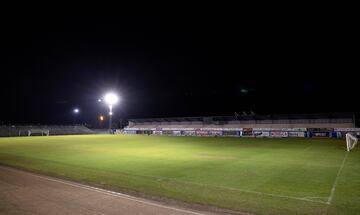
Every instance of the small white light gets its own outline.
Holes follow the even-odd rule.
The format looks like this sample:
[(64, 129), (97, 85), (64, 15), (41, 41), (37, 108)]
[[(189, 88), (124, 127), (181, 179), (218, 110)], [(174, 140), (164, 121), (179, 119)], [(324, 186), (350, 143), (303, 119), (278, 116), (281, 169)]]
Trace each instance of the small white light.
[(80, 110), (77, 108), (76, 108), (72, 111), (75, 113), (79, 113)]
[(98, 102), (102, 102), (102, 99), (98, 99)]

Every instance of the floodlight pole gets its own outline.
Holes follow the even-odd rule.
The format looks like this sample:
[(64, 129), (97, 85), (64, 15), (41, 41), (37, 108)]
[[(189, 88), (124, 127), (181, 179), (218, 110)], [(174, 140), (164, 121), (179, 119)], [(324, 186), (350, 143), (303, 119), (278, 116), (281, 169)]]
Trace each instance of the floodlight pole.
[(118, 102), (118, 98), (116, 94), (112, 93), (107, 93), (104, 98), (105, 102), (109, 105), (109, 128), (111, 132), (112, 126), (112, 117), (113, 113), (112, 110), (112, 106)]
[(113, 114), (112, 109), (112, 105), (109, 105), (109, 128), (111, 132), (112, 122), (112, 116)]

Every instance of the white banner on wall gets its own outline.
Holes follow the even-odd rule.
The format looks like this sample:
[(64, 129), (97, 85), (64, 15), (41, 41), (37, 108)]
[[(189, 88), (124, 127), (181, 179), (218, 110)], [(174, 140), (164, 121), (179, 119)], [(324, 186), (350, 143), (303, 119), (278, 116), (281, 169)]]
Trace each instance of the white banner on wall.
[(162, 131), (158, 130), (157, 130), (153, 132), (155, 133), (154, 134), (158, 135), (162, 135)]
[(184, 135), (195, 135), (195, 131), (193, 130), (187, 130), (189, 131), (184, 131)]
[(288, 136), (291, 137), (305, 137), (305, 132), (297, 132), (291, 131), (293, 132), (288, 132)]
[(199, 136), (207, 135), (210, 133), (207, 131), (198, 129), (198, 130), (195, 131), (196, 135), (201, 135)]
[(209, 134), (212, 135), (219, 135), (217, 136), (222, 135), (222, 131), (217, 130), (216, 130), (209, 131)]
[(288, 132), (282, 131), (272, 131), (271, 133), (270, 131), (270, 136), (273, 137), (288, 137)]
[(253, 135), (256, 137), (269, 137), (270, 136), (270, 132), (268, 131), (253, 131)]
[(179, 136), (181, 135), (181, 131), (173, 131), (173, 134)]

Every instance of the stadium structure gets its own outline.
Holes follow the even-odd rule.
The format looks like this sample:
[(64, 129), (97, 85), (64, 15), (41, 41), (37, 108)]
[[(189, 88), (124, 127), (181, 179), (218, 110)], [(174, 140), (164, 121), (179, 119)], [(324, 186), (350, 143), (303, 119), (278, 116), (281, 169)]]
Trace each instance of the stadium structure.
[(161, 118), (137, 119), (130, 119), (128, 126), (124, 128), (123, 133), (128, 134), (147, 134), (166, 135), (189, 136), (226, 136), (249, 137), (324, 137), (343, 138), (347, 132), (359, 132), (360, 129), (355, 127), (355, 117), (353, 113), (333, 113), (329, 114), (299, 114), (277, 115), (252, 115), (230, 116), (193, 117)]
[[(131, 199), (137, 199), (136, 194), (152, 202), (159, 200), (159, 206), (172, 202), (189, 205), (189, 211), (198, 208), (206, 212), (259, 214), (282, 215), (295, 214), (359, 214), (360, 205), (352, 203), (359, 197), (359, 149), (357, 145), (360, 128), (356, 128), (354, 113), (335, 113), (328, 114), (255, 115), (130, 119), (128, 126), (115, 132), (126, 135), (109, 135), (109, 129), (98, 131), (82, 125), (71, 126), (49, 125), (16, 125), (0, 126), (0, 136), (31, 136), (36, 135), (41, 137), (22, 137), (0, 138), (0, 167), (3, 175), (11, 173), (5, 172), (7, 166), (18, 168), (46, 175), (78, 181), (75, 187), (94, 191), (93, 195), (103, 192), (112, 195), (127, 196)], [(0, 190), (6, 190), (9, 183), (1, 180), (17, 178), (19, 187), (8, 192), (20, 192), (3, 197), (4, 205), (15, 205), (14, 208), (27, 208), (29, 204), (24, 203), (17, 198), (23, 195), (23, 190), (29, 190), (30, 202), (34, 197), (44, 201), (42, 192), (44, 185), (39, 186), (35, 191), (27, 187), (37, 187), (27, 181), (30, 174), (18, 172), (17, 176), (0, 177)], [(77, 190), (66, 194), (60, 192), (61, 198), (57, 201), (68, 204), (82, 191)], [(54, 179), (50, 180), (59, 183), (52, 185), (49, 190), (59, 190), (59, 184), (68, 185), (73, 182)], [(113, 210), (115, 215), (122, 211), (109, 207), (97, 208), (95, 203), (87, 206), (95, 207), (94, 211)], [(59, 192), (49, 192), (45, 189), (46, 194), (55, 196), (48, 199), (55, 203)], [(107, 202), (107, 198), (93, 196), (96, 200), (108, 205), (117, 205)], [(70, 206), (72, 208), (83, 207), (84, 201)], [(89, 194), (85, 193), (82, 198), (75, 198), (86, 201)], [(75, 134), (97, 134), (95, 135), (73, 135)], [(155, 214), (171, 214), (169, 213), (158, 213), (158, 208)], [(37, 174), (35, 182), (40, 179)], [(194, 214), (207, 214), (200, 212)]]
[(87, 134), (92, 134), (95, 132), (83, 125), (3, 125), (1, 126), (0, 127), (0, 137), (15, 136), (39, 136), (60, 135), (64, 135)]

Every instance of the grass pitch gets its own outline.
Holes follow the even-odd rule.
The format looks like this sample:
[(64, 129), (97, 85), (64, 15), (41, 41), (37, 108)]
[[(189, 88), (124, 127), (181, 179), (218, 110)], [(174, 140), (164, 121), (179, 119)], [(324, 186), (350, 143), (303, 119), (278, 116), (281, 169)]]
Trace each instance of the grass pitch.
[(129, 136), (116, 135), (85, 135), (81, 136), (61, 136), (37, 137), (0, 138), (0, 164), (10, 165), (54, 176), (58, 176), (100, 185), (116, 190), (141, 192), (146, 194), (246, 212), (258, 214), (360, 214), (360, 152), (358, 148), (348, 153), (345, 150), (345, 140), (287, 138), (283, 139), (222, 138), (204, 137)]

